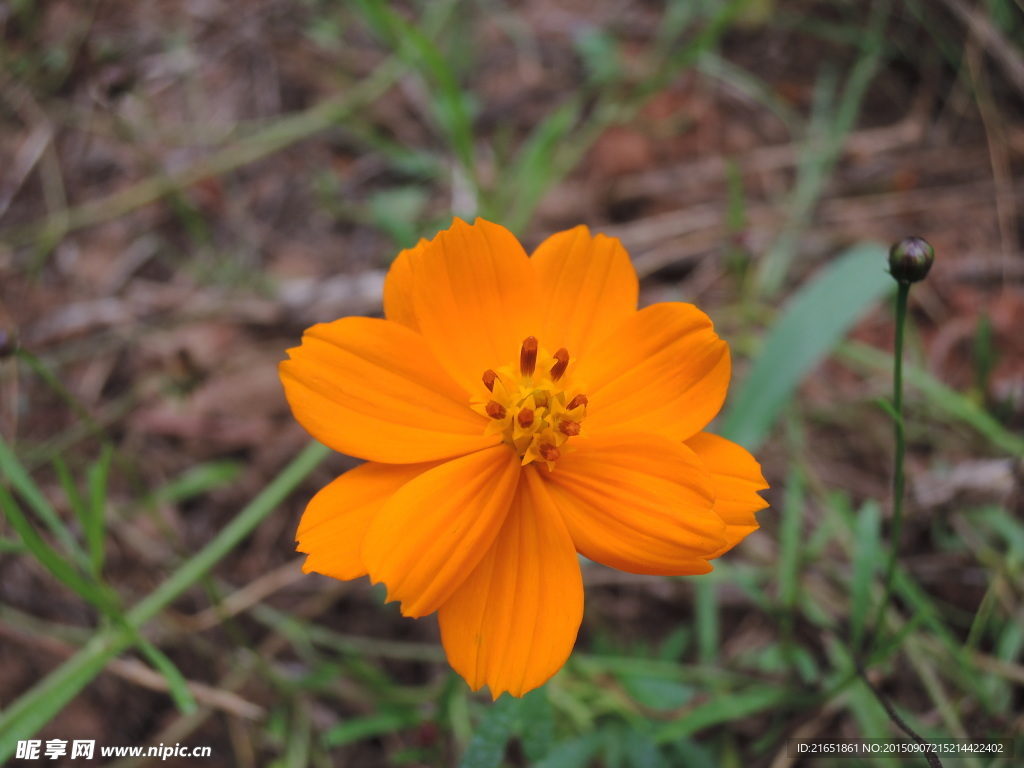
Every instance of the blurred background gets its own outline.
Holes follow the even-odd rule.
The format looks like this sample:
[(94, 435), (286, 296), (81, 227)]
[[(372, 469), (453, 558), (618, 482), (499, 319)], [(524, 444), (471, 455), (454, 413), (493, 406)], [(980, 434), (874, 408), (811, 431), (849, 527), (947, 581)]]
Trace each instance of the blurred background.
[[(0, 532), (0, 763), (22, 739), (94, 739), (98, 746), (176, 744), (212, 747), (211, 758), (168, 758), (165, 765), (670, 767), (858, 765), (858, 760), (790, 759), (787, 738), (902, 738), (869, 683), (924, 737), (1014, 738), (1024, 730), (1024, 529), (1020, 488), (1024, 435), (1024, 261), (1021, 254), (1024, 151), (1024, 7), (1019, 0), (733, 0), (540, 2), (507, 0), (12, 0), (0, 3)], [(641, 578), (585, 563), (586, 613), (574, 657), (544, 690), (521, 701), (473, 695), (444, 662), (435, 619), (406, 620), (369, 584), (302, 575), (293, 535), (307, 499), (355, 461), (316, 448), (289, 415), (275, 367), (308, 325), (350, 314), (379, 314), (382, 279), (397, 251), (448, 226), (453, 216), (484, 216), (514, 229), (528, 247), (578, 222), (623, 240), (642, 278), (641, 302), (692, 301), (709, 313), (734, 352), (731, 398), (713, 429), (754, 449), (772, 486), (761, 529), (701, 578)], [(888, 243), (914, 233), (930, 240), (938, 256), (930, 277), (912, 291), (907, 355), (908, 497), (894, 597), (879, 652), (861, 677), (850, 650), (867, 635), (881, 594), (891, 502), (892, 418), (880, 402), (891, 393), (894, 282), (884, 272)], [(976, 754), (956, 762), (972, 768), (1013, 762)], [(870, 766), (924, 765), (923, 759), (886, 757)], [(122, 768), (155, 760), (103, 758)]]

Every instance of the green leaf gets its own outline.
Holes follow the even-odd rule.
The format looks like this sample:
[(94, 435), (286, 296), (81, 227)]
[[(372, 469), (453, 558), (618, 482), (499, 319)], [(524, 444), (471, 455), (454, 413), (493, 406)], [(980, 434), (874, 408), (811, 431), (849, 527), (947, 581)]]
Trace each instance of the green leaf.
[(897, 286), (885, 269), (887, 250), (879, 244), (861, 244), (846, 251), (811, 281), (800, 289), (787, 304), (752, 365), (725, 415), (722, 434), (751, 450), (756, 450), (766, 438), (779, 413), (791, 398), (802, 379), (817, 367), (865, 312)]
[(536, 763), (533, 768), (587, 768), (601, 745), (599, 733), (592, 731), (578, 738), (563, 742), (554, 748), (546, 758)]
[(902, 416), (898, 412), (890, 399), (880, 397), (874, 401), (894, 422), (898, 422), (902, 420)]
[(685, 738), (705, 728), (724, 722), (738, 721), (779, 705), (784, 701), (795, 706), (799, 704), (799, 698), (787, 686), (767, 686), (736, 693), (724, 694), (695, 707), (685, 715), (662, 726), (656, 735), (656, 742), (663, 743)]
[(406, 729), (416, 724), (416, 719), (413, 713), (385, 712), (350, 720), (333, 727), (323, 735), (323, 743), (328, 748), (335, 748), (350, 743)]
[(520, 699), (505, 695), (491, 706), (468, 745), (460, 763), (460, 768), (499, 768), (506, 751), (506, 745), (515, 732), (519, 717), (519, 711), (522, 703)]
[(520, 712), (519, 731), (523, 749), (529, 761), (535, 762), (545, 757), (550, 750), (553, 740), (553, 722), (552, 709), (545, 686), (530, 692), (523, 697)]
[(693, 698), (697, 689), (688, 685), (662, 677), (639, 675), (621, 675), (620, 680), (623, 687), (632, 699), (645, 708), (660, 711), (666, 711), (680, 708)]
[(383, 189), (374, 193), (368, 203), (369, 214), (373, 225), (390, 236), (400, 248), (410, 248), (418, 242), (420, 230), (420, 220), (428, 201), (428, 195), (423, 187), (409, 186)]
[(622, 60), (619, 54), (617, 41), (611, 32), (606, 29), (587, 26), (573, 37), (573, 45), (583, 63), (587, 79), (592, 84), (606, 86), (621, 80), (624, 72)]
[(242, 470), (242, 463), (231, 460), (219, 460), (196, 465), (154, 492), (153, 499), (158, 502), (177, 503), (196, 497), (213, 489), (228, 485), (236, 479)]
[(648, 727), (643, 723), (639, 723), (625, 732), (623, 739), (626, 755), (626, 764), (632, 768), (667, 768), (666, 759), (661, 753), (657, 745), (652, 739)]

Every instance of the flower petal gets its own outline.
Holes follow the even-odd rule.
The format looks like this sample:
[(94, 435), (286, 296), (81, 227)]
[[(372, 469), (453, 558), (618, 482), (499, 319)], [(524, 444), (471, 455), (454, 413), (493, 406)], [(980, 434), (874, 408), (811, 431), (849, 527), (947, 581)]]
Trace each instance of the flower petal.
[(655, 435), (613, 435), (596, 436), (580, 443), (579, 451), (562, 456), (551, 474), (541, 472), (546, 487), (564, 519), (578, 551), (590, 559), (621, 570), (636, 573), (681, 575), (706, 573), (712, 569), (706, 559), (723, 547), (725, 525), (713, 511), (714, 494), (708, 474), (692, 450), (680, 443)]
[(599, 234), (592, 237), (587, 227), (579, 226), (573, 229), (555, 234), (539, 245), (530, 259), (538, 275), (542, 318), (540, 341), (552, 351), (563, 346), (575, 357), (585, 356), (595, 343), (607, 336), (637, 311), (638, 279), (628, 254), (618, 239)]
[[(583, 615), (583, 587), (578, 558), (567, 528), (543, 487), (535, 467), (523, 470), (517, 492), (505, 522), (483, 560), (440, 609), (439, 617), (442, 641), (451, 664), (475, 691), (487, 683), (494, 700), (506, 691), (517, 697), (543, 684), (563, 666), (573, 647)], [(530, 487), (537, 487), (541, 493), (533, 493)]]
[(428, 242), (423, 238), (413, 248), (402, 250), (393, 262), (384, 281), (383, 298), (384, 315), (387, 319), (401, 324), (415, 331), (419, 330), (412, 298), (412, 260), (420, 255)]
[(731, 369), (728, 345), (714, 333), (710, 318), (691, 304), (662, 303), (650, 306), (633, 315), (588, 355), (579, 360), (574, 376), (583, 385), (590, 403), (587, 426), (589, 431), (652, 432), (677, 440), (685, 440), (700, 431), (718, 412), (725, 398)]
[(711, 557), (716, 557), (730, 549), (759, 527), (754, 513), (767, 507), (768, 503), (758, 495), (758, 491), (768, 488), (759, 464), (746, 449), (722, 437), (703, 431), (685, 442), (693, 450), (710, 474), (716, 493), (714, 512), (726, 523), (726, 546)]
[(395, 493), (372, 522), (363, 543), (362, 556), (374, 583), (384, 582), (388, 589), (388, 601), (400, 600), (403, 615), (418, 617), (434, 612), (444, 603), (485, 555), (501, 527), (513, 498), (520, 470), (520, 458), (508, 445), (500, 445), (446, 462), (412, 480)]
[(537, 330), (531, 328), (531, 320), (535, 320), (536, 277), (525, 252), (514, 236), (501, 226), (479, 219), (471, 226), (457, 218), (450, 229), (439, 233), (416, 258), (411, 259), (413, 305), (420, 329), (437, 359), (448, 373), (466, 389), (477, 384), (484, 371), (509, 364), (518, 359), (522, 341)]
[(378, 319), (349, 316), (331, 323), (315, 325), (305, 332), (301, 346), (289, 350), (291, 359), (280, 364), (279, 370), (294, 416), (313, 437), (337, 451), (357, 457), (387, 463), (414, 463), (462, 455), (495, 444), (500, 438), (483, 435), (487, 420), (470, 409), (469, 396), (442, 371), (418, 334), (396, 323)]
[(368, 573), (361, 556), (362, 542), (371, 521), (393, 494), (406, 483), (424, 472), (437, 466), (436, 462), (420, 464), (385, 464), (369, 462), (347, 471), (318, 492), (308, 504), (300, 522), (296, 535), (299, 551), (308, 554), (303, 566), (304, 573), (315, 572), (342, 580), (356, 579)]

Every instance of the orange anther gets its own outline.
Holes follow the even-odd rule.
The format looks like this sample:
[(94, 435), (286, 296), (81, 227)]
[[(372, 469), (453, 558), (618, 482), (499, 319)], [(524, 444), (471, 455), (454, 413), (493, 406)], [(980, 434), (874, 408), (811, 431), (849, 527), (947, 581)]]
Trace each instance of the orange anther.
[(568, 436), (575, 436), (580, 434), (581, 427), (579, 422), (570, 420), (562, 420), (559, 425), (559, 431)]
[(539, 453), (545, 461), (554, 461), (561, 457), (561, 453), (554, 445), (546, 442), (539, 447)]
[(538, 340), (532, 335), (526, 338), (522, 344), (520, 362), (520, 371), (523, 376), (532, 376), (535, 370), (538, 347)]
[(498, 420), (505, 418), (506, 414), (506, 409), (499, 403), (491, 399), (485, 406), (485, 412), (492, 418)]
[(566, 407), (567, 410), (572, 410), (580, 406), (586, 406), (589, 402), (587, 397), (583, 394), (579, 394), (574, 397)]
[(564, 347), (557, 350), (554, 354), (555, 363), (550, 370), (550, 374), (553, 382), (557, 382), (565, 372), (569, 362), (569, 353)]
[(483, 373), (482, 378), (483, 383), (488, 390), (493, 392), (494, 384), (497, 378), (497, 374), (492, 369), (488, 369)]
[(524, 408), (517, 414), (517, 420), (520, 426), (525, 429), (531, 426), (534, 421), (534, 411), (528, 408)]

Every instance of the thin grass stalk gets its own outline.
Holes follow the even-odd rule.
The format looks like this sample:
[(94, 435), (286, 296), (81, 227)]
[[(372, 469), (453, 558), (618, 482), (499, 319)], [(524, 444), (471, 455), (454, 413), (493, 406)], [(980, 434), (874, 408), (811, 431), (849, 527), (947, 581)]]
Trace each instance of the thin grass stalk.
[(14, 754), (18, 740), (28, 738), (41, 728), (102, 670), (110, 660), (134, 644), (139, 630), (215, 566), (265, 519), (297, 485), (317, 467), (331, 451), (320, 443), (311, 443), (209, 543), (125, 615), (125, 624), (97, 632), (82, 650), (47, 676), (0, 714), (0, 764)]

